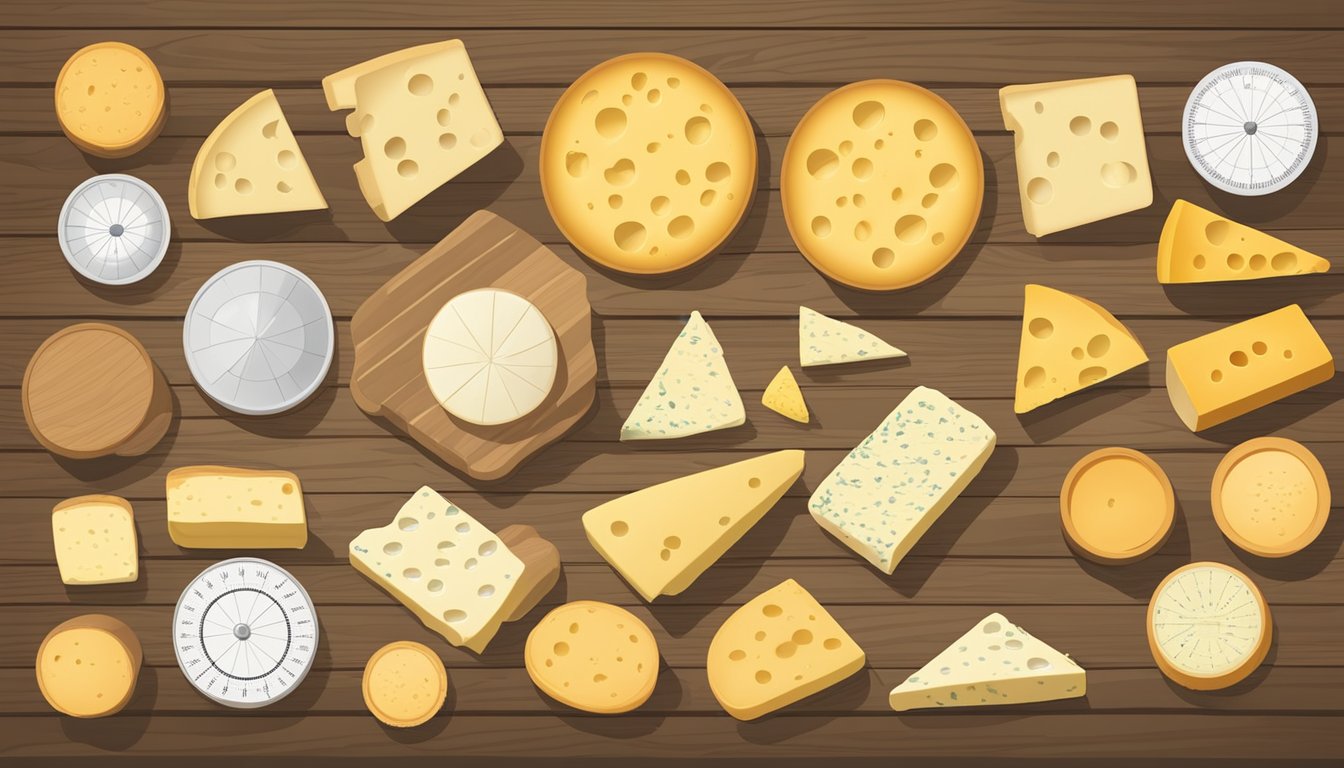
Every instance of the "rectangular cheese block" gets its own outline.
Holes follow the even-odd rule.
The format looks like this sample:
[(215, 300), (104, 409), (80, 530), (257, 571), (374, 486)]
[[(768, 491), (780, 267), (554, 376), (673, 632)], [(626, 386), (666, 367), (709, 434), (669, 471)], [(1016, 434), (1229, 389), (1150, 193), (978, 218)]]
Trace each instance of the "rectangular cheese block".
[(1334, 376), (1333, 357), (1324, 342), (1298, 305), (1291, 305), (1171, 347), (1167, 352), (1166, 385), (1169, 398), (1180, 419), (1193, 431), (1201, 431), (1328, 380)]
[(1015, 134), (1015, 156), (1025, 230), (1039, 237), (1146, 207), (1152, 203), (1152, 188), (1136, 85), (1132, 75), (1117, 75), (1108, 77), (1008, 86), (1000, 90), (1000, 106), (1006, 128)]
[(815, 490), (809, 502), (809, 510), (820, 525), (881, 570), (890, 575), (911, 548), (979, 472), (996, 446), (996, 434), (982, 419), (935, 390), (917, 386), (864, 441), (851, 451)]
[(133, 582), (138, 579), (138, 553), (132, 506), (123, 498), (105, 495), (88, 495), (62, 501), (54, 507), (52, 515), (53, 542), (62, 582), (69, 585), (88, 585)]
[(302, 491), (298, 477), (290, 472), (278, 470), (255, 470), (216, 466), (194, 466), (171, 470), (166, 479), (168, 527), (171, 539), (181, 547), (239, 549), (272, 548), (302, 549), (306, 544), (308, 535)]

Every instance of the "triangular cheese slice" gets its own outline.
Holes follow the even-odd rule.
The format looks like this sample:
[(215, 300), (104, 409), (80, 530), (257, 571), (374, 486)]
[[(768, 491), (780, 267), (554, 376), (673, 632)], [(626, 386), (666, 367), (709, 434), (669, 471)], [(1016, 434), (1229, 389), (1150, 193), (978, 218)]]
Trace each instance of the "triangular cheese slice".
[(253, 96), (220, 122), (201, 147), (196, 156), (189, 181), (188, 198), (190, 213), (196, 220), (230, 216), (324, 209), (327, 204), (294, 137), (273, 91), (268, 89)]
[(1086, 695), (1086, 673), (1076, 662), (1008, 621), (1002, 614), (992, 613), (889, 694), (889, 704), (896, 712), (914, 709), (1028, 703), (1080, 697)]
[(784, 365), (775, 376), (762, 394), (762, 404), (779, 414), (797, 422), (805, 424), (809, 422), (810, 415), (801, 390), (789, 367)]
[(1110, 313), (1101, 306), (1080, 297), (1038, 285), (1028, 284), (1025, 289), (1024, 317), (1022, 326), (1014, 411), (1021, 414), (1110, 378), (1149, 360), (1136, 337)]
[(804, 451), (785, 450), (712, 469), (649, 487), (598, 506), (583, 515), (583, 525), (590, 543), (648, 602), (660, 595), (679, 595), (773, 507), (804, 470)]
[(789, 579), (738, 608), (717, 631), (708, 650), (707, 673), (711, 690), (723, 709), (738, 720), (753, 720), (837, 684), (862, 669), (866, 654), (833, 618), (798, 582)]
[(1158, 246), (1157, 273), (1159, 283), (1195, 283), (1248, 280), (1327, 272), (1331, 266), (1327, 260), (1253, 228), (1227, 219), (1179, 198), (1174, 204), (1165, 223)]
[(799, 315), (800, 320), (799, 351), (801, 365), (805, 367), (853, 362), (868, 360), (905, 357), (905, 353), (857, 326), (828, 317), (809, 308), (800, 306)]
[(725, 361), (722, 349), (712, 330), (698, 311), (693, 312), (621, 429), (621, 441), (678, 438), (742, 425), (745, 421), (744, 407)]

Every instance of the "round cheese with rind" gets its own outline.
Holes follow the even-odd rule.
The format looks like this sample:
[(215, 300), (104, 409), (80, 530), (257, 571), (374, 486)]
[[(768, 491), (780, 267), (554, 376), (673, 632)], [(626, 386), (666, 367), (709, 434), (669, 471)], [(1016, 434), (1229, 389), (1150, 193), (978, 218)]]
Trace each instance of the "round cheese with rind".
[(71, 619), (53, 628), (44, 639), (38, 651), (36, 666), (37, 681), (43, 697), (58, 712), (78, 718), (102, 717), (114, 714), (126, 705), (134, 692), (142, 659), (141, 645), (135, 632), (119, 619), (100, 614), (88, 614)]
[(1159, 584), (1150, 602), (1147, 617), (1147, 630), (1150, 649), (1157, 664), (1164, 674), (1182, 686), (1195, 690), (1214, 690), (1228, 687), (1246, 678), (1263, 662), (1271, 643), (1272, 621), (1269, 608), (1258, 588), (1246, 575), (1231, 567), (1213, 562), (1197, 562), (1176, 569)]
[(165, 87), (159, 72), (150, 58), (139, 48), (120, 42), (100, 42), (81, 48), (69, 58), (58, 75), (55, 90), (55, 104), (58, 120), (67, 137), (83, 151), (102, 157), (116, 158), (130, 155), (145, 147), (160, 133), (165, 120)]
[(659, 670), (659, 654), (656, 640), (646, 624), (624, 608), (596, 601), (574, 601), (556, 608), (542, 619), (529, 635), (525, 647), (525, 666), (534, 684), (553, 699), (580, 710), (601, 714), (614, 714), (632, 711), (648, 700), (654, 690)]
[(384, 646), (374, 653), (366, 665), (362, 681), (362, 692), (366, 706), (378, 720), (389, 726), (401, 728), (418, 726), (430, 720), (442, 707), (448, 690), (448, 679), (445, 667), (438, 655), (425, 645), (410, 641), (397, 641)]

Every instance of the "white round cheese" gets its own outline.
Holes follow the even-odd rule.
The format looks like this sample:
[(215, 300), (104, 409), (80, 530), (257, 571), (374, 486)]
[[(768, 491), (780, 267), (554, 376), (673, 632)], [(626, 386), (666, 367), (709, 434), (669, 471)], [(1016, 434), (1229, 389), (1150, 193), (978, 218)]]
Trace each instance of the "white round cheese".
[(1257, 587), (1244, 574), (1233, 568), (1213, 562), (1198, 562), (1183, 567), (1170, 574), (1157, 588), (1150, 603), (1148, 618), (1149, 644), (1159, 668), (1176, 682), (1195, 690), (1209, 690), (1227, 687), (1245, 678), (1263, 661), (1270, 645), (1272, 626), (1269, 609)]
[(481, 425), (497, 425), (517, 420), (535, 410), (549, 395), (557, 370), (557, 346), (554, 334), (544, 315), (526, 299), (501, 289), (478, 289), (459, 294), (444, 305), (429, 325), (423, 347), (423, 369), (433, 395), (450, 414), (464, 421)]

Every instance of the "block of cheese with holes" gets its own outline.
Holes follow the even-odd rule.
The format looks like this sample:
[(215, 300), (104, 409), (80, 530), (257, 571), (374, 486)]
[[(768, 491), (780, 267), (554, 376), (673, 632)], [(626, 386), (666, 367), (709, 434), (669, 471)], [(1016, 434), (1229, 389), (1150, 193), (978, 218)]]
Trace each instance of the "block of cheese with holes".
[(723, 709), (738, 720), (753, 720), (839, 683), (862, 669), (866, 658), (864, 652), (815, 598), (791, 578), (744, 604), (726, 619), (710, 643), (706, 667), (711, 690)]
[(347, 132), (360, 139), (365, 157), (353, 166), (361, 192), (379, 219), (390, 221), (499, 147), (505, 139), (461, 40), (452, 40), (413, 47), (381, 56), (325, 77), (322, 82), (329, 110), (354, 109), (347, 119)]
[(1160, 237), (1157, 260), (1158, 282), (1166, 284), (1248, 280), (1327, 272), (1331, 266), (1327, 260), (1253, 228), (1227, 219), (1187, 201), (1177, 199), (1169, 213)]
[(189, 178), (188, 199), (191, 215), (198, 220), (230, 216), (325, 209), (327, 205), (272, 90), (267, 89), (247, 100), (217, 125), (198, 151)]
[(1115, 76), (1005, 87), (1000, 90), (1000, 106), (1006, 128), (1015, 134), (1015, 157), (1022, 210), (1026, 231), (1039, 237), (1147, 207), (1152, 201), (1152, 188), (1136, 85), (1132, 75)]
[(1298, 305), (1291, 305), (1171, 347), (1167, 352), (1166, 385), (1172, 405), (1184, 423), (1194, 432), (1206, 429), (1328, 380), (1334, 376), (1334, 364), (1330, 351)]
[(1024, 314), (1020, 340), (1014, 411), (1021, 414), (1110, 378), (1146, 362), (1148, 358), (1137, 338), (1109, 312), (1099, 305), (1077, 296), (1038, 285), (1028, 284), (1025, 288)]
[(711, 328), (697, 310), (674, 341), (663, 361), (622, 426), (620, 436), (621, 441), (678, 438), (742, 425), (745, 421), (745, 409), (726, 363), (723, 350)]
[(304, 548), (308, 534), (301, 486), (298, 477), (291, 472), (276, 470), (255, 470), (216, 466), (193, 466), (171, 470), (166, 478), (167, 514), (170, 537), (179, 546), (193, 548)]
[(598, 506), (583, 515), (583, 527), (591, 544), (648, 602), (660, 595), (675, 595), (682, 592), (773, 507), (804, 470), (804, 451), (785, 450), (722, 466), (649, 487)]
[(359, 571), (413, 612), (425, 625), (452, 643), (481, 654), (504, 621), (514, 621), (532, 608), (558, 580), (560, 563), (557, 549), (528, 526), (511, 526), (495, 534), (467, 513), (428, 487), (422, 487), (403, 506), (389, 525), (363, 531), (349, 545), (349, 561)]
[(88, 495), (62, 501), (54, 507), (52, 515), (52, 530), (58, 566), (63, 584), (78, 585), (135, 582), (138, 578), (138, 553), (132, 506), (125, 498), (107, 495)]

